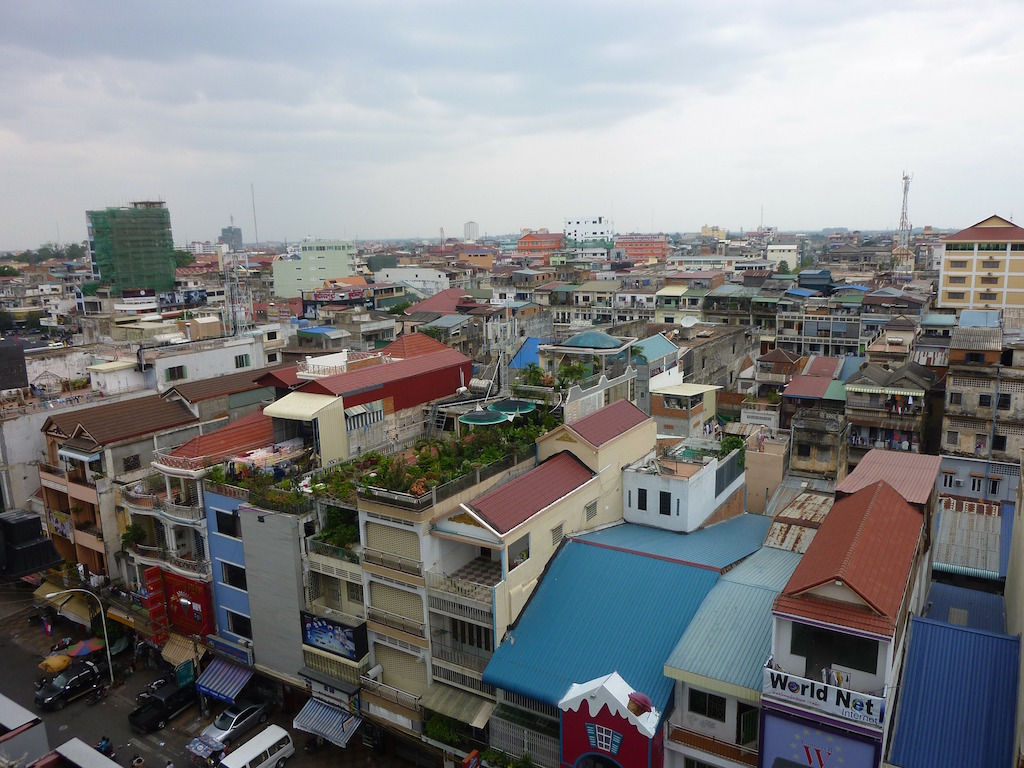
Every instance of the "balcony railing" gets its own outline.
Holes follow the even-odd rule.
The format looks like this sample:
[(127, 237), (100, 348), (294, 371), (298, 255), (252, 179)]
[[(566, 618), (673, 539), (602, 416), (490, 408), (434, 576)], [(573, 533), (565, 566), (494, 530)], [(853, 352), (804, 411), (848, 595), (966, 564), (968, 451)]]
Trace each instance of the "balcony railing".
[(132, 548), (136, 556), (143, 559), (160, 563), (166, 563), (175, 569), (204, 576), (209, 576), (211, 572), (209, 560), (181, 556), (185, 553), (171, 551), (158, 547), (137, 544)]
[(374, 622), (402, 632), (420, 637), (425, 637), (425, 624), (421, 621), (419, 621), (395, 614), (371, 606), (367, 608), (368, 619)]
[(422, 575), (422, 562), (406, 558), (387, 552), (366, 547), (363, 551), (363, 562), (388, 568), (409, 574), (420, 576)]
[(758, 765), (758, 751), (756, 747), (744, 747), (731, 742), (724, 741), (711, 736), (671, 725), (669, 733), (670, 741), (686, 745), (710, 754), (725, 758), (748, 765), (754, 766)]
[(307, 550), (309, 554), (319, 555), (356, 564), (360, 564), (360, 558), (358, 554), (347, 548), (337, 547), (311, 538), (307, 540)]
[(485, 657), (458, 649), (450, 645), (439, 643), (431, 643), (431, 652), (434, 660), (438, 660), (462, 667), (477, 673), (482, 674), (491, 657), (490, 653)]
[(381, 698), (414, 711), (420, 711), (420, 697), (383, 683), (366, 675), (360, 676), (360, 682), (363, 689)]
[(426, 575), (428, 588), (471, 599), (489, 605), (492, 601), (493, 587), (486, 584), (482, 584), (446, 575), (440, 572), (428, 571)]

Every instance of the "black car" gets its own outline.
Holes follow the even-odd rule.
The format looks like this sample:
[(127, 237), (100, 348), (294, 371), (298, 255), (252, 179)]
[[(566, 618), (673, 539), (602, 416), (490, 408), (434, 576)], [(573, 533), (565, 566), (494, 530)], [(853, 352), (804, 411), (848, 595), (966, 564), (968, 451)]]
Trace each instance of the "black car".
[(107, 673), (107, 665), (88, 661), (75, 661), (47, 684), (35, 692), (35, 704), (41, 708), (61, 710), (68, 703), (95, 690), (96, 686), (104, 681), (102, 676)]
[(142, 733), (149, 733), (164, 728), (169, 721), (196, 702), (197, 694), (194, 683), (179, 687), (175, 684), (169, 684), (160, 688), (144, 701), (144, 703), (129, 715), (129, 723), (136, 730)]

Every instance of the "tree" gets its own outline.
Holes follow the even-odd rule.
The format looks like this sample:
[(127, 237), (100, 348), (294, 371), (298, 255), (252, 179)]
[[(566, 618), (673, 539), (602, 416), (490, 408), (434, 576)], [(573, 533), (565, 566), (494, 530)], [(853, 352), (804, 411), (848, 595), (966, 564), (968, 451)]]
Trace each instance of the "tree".
[(10, 265), (0, 265), (0, 276), (16, 276), (21, 274), (21, 271), (14, 267)]
[(537, 363), (531, 362), (525, 366), (521, 375), (521, 383), (528, 386), (542, 386), (543, 383), (544, 373)]
[(187, 251), (175, 249), (172, 254), (176, 268), (186, 267), (192, 264), (196, 261), (196, 257)]
[(723, 458), (727, 456), (734, 450), (739, 450), (737, 466), (742, 469), (744, 465), (746, 445), (744, 439), (736, 435), (727, 435), (721, 440), (719, 454), (719, 458)]
[(412, 304), (409, 302), (402, 302), (388, 307), (387, 312), (393, 315), (399, 315), (404, 314), (405, 310), (409, 308)]
[(786, 260), (781, 260), (778, 264), (776, 271), (779, 274), (790, 274), (791, 272), (790, 266)]

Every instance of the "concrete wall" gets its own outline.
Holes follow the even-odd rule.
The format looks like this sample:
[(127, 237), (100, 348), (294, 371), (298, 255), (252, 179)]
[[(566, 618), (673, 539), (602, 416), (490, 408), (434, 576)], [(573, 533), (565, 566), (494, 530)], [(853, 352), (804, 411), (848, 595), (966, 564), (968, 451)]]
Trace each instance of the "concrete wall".
[(788, 438), (765, 439), (761, 452), (755, 446), (749, 446), (745, 454), (746, 496), (746, 510), (752, 513), (763, 514), (766, 508), (767, 499), (770, 499), (785, 475), (789, 462), (789, 449)]

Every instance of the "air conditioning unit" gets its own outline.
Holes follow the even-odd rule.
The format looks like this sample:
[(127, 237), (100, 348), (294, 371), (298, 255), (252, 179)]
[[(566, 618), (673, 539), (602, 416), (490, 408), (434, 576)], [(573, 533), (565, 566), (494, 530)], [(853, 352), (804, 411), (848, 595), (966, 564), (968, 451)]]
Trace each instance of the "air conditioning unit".
[(963, 480), (959, 478), (954, 479), (954, 484), (959, 487), (964, 485), (963, 484)]

